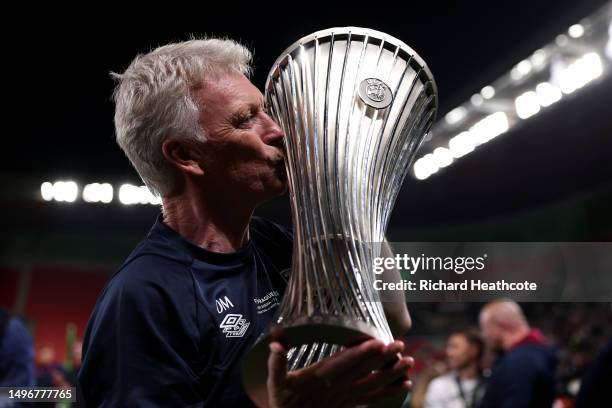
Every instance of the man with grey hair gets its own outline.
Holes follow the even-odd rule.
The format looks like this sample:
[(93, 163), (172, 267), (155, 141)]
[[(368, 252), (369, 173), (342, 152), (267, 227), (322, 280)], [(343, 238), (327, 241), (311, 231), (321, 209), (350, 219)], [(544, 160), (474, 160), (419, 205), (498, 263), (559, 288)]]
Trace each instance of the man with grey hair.
[(539, 330), (530, 327), (520, 306), (515, 302), (508, 300), (497, 300), (485, 305), (481, 311), (479, 318), (481, 330), (487, 346), (503, 355), (495, 364), (480, 408), (527, 408), (552, 407), (555, 395), (555, 375), (557, 360), (555, 349), (549, 345)]
[[(257, 205), (280, 194), (286, 189), (283, 132), (265, 111), (262, 94), (249, 80), (251, 53), (232, 40), (209, 39), (170, 44), (136, 58), (123, 74), (113, 74), (119, 82), (115, 93), (116, 108), (115, 121), (118, 143), (148, 187), (162, 198), (163, 210), (153, 228), (106, 285), (95, 306), (85, 336), (79, 386), (86, 406), (181, 406), (242, 407), (252, 405), (241, 385), (240, 369), (243, 357), (260, 334), (268, 328), (286, 285), (285, 271), (291, 266), (292, 231), (252, 214)], [(410, 357), (395, 358), (405, 347), (400, 340), (387, 345), (377, 340), (368, 340), (307, 368), (287, 373), (286, 346), (278, 342), (270, 343), (268, 401), (270, 407), (349, 406), (371, 402), (410, 388), (407, 372), (414, 362)], [(405, 304), (389, 308), (388, 316), (397, 333), (406, 331), (411, 323)]]

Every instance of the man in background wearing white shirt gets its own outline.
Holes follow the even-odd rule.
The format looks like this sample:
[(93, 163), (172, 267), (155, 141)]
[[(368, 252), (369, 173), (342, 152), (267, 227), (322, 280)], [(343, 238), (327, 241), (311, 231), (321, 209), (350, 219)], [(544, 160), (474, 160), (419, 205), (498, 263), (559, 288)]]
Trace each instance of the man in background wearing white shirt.
[(481, 359), (484, 348), (484, 342), (477, 331), (465, 330), (452, 333), (448, 339), (445, 351), (450, 371), (446, 374), (436, 378), (429, 384), (425, 397), (424, 408), (473, 408), (477, 406), (484, 393), (484, 384), (481, 372)]

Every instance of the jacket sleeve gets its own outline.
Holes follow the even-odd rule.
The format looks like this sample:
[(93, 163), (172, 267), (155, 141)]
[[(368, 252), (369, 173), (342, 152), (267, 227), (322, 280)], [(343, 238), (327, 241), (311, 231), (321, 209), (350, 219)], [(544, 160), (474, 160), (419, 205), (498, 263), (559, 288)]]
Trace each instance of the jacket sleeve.
[(95, 308), (85, 338), (83, 361), (79, 378), (82, 397), (87, 407), (107, 406), (112, 407), (126, 406), (133, 407), (166, 406), (201, 406), (205, 397), (198, 372), (203, 356), (197, 340), (199, 336), (194, 297), (188, 292), (191, 287), (188, 277), (166, 270), (166, 275), (157, 276), (154, 271), (147, 275), (147, 271), (161, 270), (158, 261), (155, 266), (145, 259), (133, 262), (110, 282)]

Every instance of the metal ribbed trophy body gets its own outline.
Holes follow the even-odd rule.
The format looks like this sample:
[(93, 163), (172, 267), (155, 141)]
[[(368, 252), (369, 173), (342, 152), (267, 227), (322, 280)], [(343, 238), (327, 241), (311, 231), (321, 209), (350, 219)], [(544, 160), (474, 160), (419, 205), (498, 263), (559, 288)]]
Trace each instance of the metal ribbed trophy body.
[[(436, 90), (432, 75), (421, 58), (402, 42), (383, 33), (363, 28), (347, 27), (321, 31), (303, 38), (291, 46), (278, 58), (269, 75), (266, 86), (266, 104), (271, 115), (284, 130), (287, 155), (287, 167), (294, 231), (293, 263), (287, 290), (277, 312), (276, 324), (282, 328), (283, 338), (294, 348), (289, 352), (290, 369), (306, 366), (331, 354), (338, 349), (366, 337), (375, 337), (389, 343), (393, 339), (378, 294), (373, 287), (373, 258), (380, 256), (380, 243), (384, 241), (388, 219), (401, 185), (418, 146), (434, 120), (437, 101)], [(246, 359), (243, 374), (247, 391), (256, 401), (265, 398), (266, 360), (269, 335), (259, 340)]]

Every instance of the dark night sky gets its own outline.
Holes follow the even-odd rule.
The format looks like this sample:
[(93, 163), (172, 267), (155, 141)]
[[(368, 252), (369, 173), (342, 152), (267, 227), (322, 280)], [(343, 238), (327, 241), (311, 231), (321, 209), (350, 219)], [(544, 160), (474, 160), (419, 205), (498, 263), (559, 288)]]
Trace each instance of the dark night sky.
[[(350, 3), (318, 5), (307, 2), (263, 3), (229, 6), (222, 10), (179, 4), (152, 5), (141, 11), (124, 11), (124, 6), (106, 3), (103, 7), (90, 6), (86, 9), (36, 9), (36, 19), (30, 13), (13, 14), (16, 26), (5, 38), (5, 67), (9, 71), (4, 88), (11, 94), (10, 113), (4, 115), (10, 130), (4, 137), (10, 148), (1, 164), (0, 173), (6, 178), (8, 174), (20, 189), (25, 179), (53, 180), (59, 177), (73, 176), (88, 181), (108, 180), (115, 182), (137, 178), (115, 143), (113, 136), (113, 105), (110, 100), (113, 84), (108, 72), (123, 70), (135, 55), (167, 42), (207, 34), (236, 38), (255, 50), (255, 83), (261, 88), (271, 64), (286, 47), (302, 36), (320, 29), (348, 25), (363, 26), (383, 31), (403, 40), (420, 54), (430, 66), (438, 84), (440, 101), (440, 117), (482, 87), (506, 72), (520, 60), (604, 4), (604, 0), (539, 0), (487, 1), (458, 0), (397, 3), (375, 2), (363, 6)], [(456, 185), (457, 180), (450, 176), (454, 170), (446, 176), (422, 183), (416, 190), (424, 199), (424, 207), (436, 200), (449, 200), (442, 194), (447, 184)], [(520, 196), (527, 197), (539, 189), (544, 199), (557, 200), (559, 189), (548, 191), (547, 183), (555, 176), (545, 173)], [(528, 126), (516, 137), (508, 135), (506, 151), (520, 151), (520, 137), (534, 139), (523, 132), (546, 132), (546, 127)], [(481, 154), (465, 160), (467, 167), (498, 156), (492, 151), (490, 157)], [(481, 204), (495, 212), (500, 206), (492, 199)], [(512, 160), (508, 160), (507, 166), (496, 170), (501, 174), (512, 173)], [(457, 165), (456, 175), (479, 175), (473, 168), (464, 174)], [(491, 187), (490, 196), (506, 188), (502, 184)], [(545, 159), (553, 161), (569, 160), (561, 154), (557, 160), (553, 155)], [(609, 167), (593, 170), (597, 173), (611, 171)], [(604, 125), (612, 129), (609, 119)]]
[[(464, 1), (435, 1), (363, 6), (340, 4), (322, 8), (306, 3), (284, 3), (283, 7), (266, 4), (237, 7), (232, 12), (181, 7), (180, 11), (169, 11), (169, 7), (156, 6), (139, 13), (132, 11), (123, 16), (106, 8), (88, 10), (39, 10), (39, 16), (50, 15), (37, 21), (25, 19), (12, 35), (15, 63), (12, 67), (19, 78), (8, 85), (17, 93), (16, 110), (7, 119), (15, 124), (11, 138), (20, 151), (28, 150), (27, 171), (51, 175), (58, 173), (106, 175), (122, 173), (130, 169), (113, 142), (112, 107), (110, 100), (113, 84), (107, 73), (124, 69), (135, 55), (167, 42), (205, 34), (227, 36), (241, 40), (255, 50), (256, 84), (262, 87), (269, 68), (283, 49), (302, 36), (317, 30), (334, 26), (355, 25), (378, 29), (402, 39), (422, 55), (431, 67), (439, 87), (441, 114), (461, 102), (474, 91), (508, 70), (514, 63), (605, 2), (600, 0)], [(22, 154), (13, 155), (2, 163), (2, 171), (17, 170), (22, 160)], [(288, 11), (282, 16), (277, 10)]]

